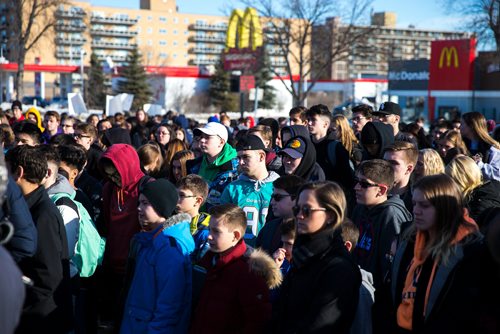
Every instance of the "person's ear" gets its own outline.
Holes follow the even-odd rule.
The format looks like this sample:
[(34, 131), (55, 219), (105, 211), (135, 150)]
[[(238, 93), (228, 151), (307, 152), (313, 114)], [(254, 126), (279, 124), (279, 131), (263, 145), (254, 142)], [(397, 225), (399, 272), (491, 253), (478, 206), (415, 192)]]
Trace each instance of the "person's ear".
[(379, 186), (378, 196), (379, 194), (379, 196), (383, 196), (388, 194), (388, 187), (383, 186)]
[(22, 166), (18, 166), (13, 174), (13, 176), (15, 180), (16, 181), (24, 176), (24, 168)]
[(237, 228), (232, 232), (233, 234), (233, 242), (234, 240), (236, 244), (241, 238), (242, 236), (242, 234)]
[(76, 178), (79, 174), (79, 173), (78, 169), (75, 168), (70, 170), (70, 176), (69, 174), (70, 179), (74, 179), (72, 180), (76, 179)]
[(408, 164), (407, 167), (406, 171), (406, 175), (407, 175), (412, 173), (415, 167), (415, 165), (413, 164)]
[(353, 247), (353, 245), (351, 241), (346, 241), (345, 240), (344, 245), (349, 253), (350, 253)]
[(199, 196), (197, 196), (195, 201), (195, 205), (201, 206), (203, 202), (203, 197)]

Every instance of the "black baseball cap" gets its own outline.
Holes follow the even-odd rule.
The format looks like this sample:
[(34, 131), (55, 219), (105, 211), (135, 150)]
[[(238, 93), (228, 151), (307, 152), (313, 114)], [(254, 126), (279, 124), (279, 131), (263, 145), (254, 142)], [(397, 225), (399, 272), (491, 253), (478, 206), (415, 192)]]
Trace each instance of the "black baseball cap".
[(378, 111), (374, 111), (373, 114), (377, 116), (378, 115), (394, 115), (401, 116), (401, 107), (396, 103), (392, 102), (388, 101), (390, 102), (385, 102), (381, 104)]
[(261, 138), (255, 135), (247, 135), (239, 140), (236, 145), (236, 149), (237, 151), (248, 150), (266, 150), (266, 148)]
[(286, 145), (279, 153), (281, 155), (285, 154), (289, 156), (294, 159), (298, 159), (303, 157), (305, 153), (306, 148), (306, 144), (302, 138), (296, 137), (298, 138), (293, 138), (288, 141)]

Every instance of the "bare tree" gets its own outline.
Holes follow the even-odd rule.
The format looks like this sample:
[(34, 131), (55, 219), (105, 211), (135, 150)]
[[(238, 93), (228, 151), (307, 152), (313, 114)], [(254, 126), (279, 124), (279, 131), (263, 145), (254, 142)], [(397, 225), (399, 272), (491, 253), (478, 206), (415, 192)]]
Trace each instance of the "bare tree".
[(447, 10), (451, 14), (459, 13), (464, 18), (462, 26), (464, 29), (472, 31), (476, 33), (479, 43), (486, 46), (491, 44), (494, 40), (497, 56), (500, 57), (500, 0), (442, 0), (443, 5)]
[(17, 0), (13, 1), (7, 1), (7, 5), (10, 13), (10, 30), (13, 34), (9, 37), (9, 42), (10, 49), (13, 53), (13, 59), (17, 62), (18, 68), (14, 84), (17, 98), (22, 98), (23, 94), (23, 86), (25, 58), (27, 54), (39, 41), (56, 23), (54, 12), (60, 5), (67, 4), (68, 0)]
[[(368, 26), (362, 27), (361, 23), (368, 17), (371, 0), (241, 0), (245, 5), (255, 8), (259, 13), (261, 17), (267, 17), (265, 41), (269, 44), (273, 44), (277, 50), (283, 57), (286, 75), (276, 69), (272, 69), (275, 75), (280, 78), (292, 95), (296, 104), (301, 104), (318, 81), (334, 62), (348, 58), (356, 45), (362, 45), (373, 29)], [(300, 78), (295, 85), (285, 85), (286, 80), (296, 75)], [(317, 46), (312, 43), (312, 34), (320, 34), (320, 38), (314, 38), (321, 41)], [(332, 20), (332, 16), (339, 19)]]

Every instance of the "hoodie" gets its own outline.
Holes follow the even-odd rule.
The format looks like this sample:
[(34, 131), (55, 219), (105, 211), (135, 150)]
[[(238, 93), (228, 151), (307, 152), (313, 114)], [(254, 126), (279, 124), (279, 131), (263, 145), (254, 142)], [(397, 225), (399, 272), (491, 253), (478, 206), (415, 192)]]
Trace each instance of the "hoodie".
[(407, 222), (412, 222), (412, 216), (405, 206), (403, 201), (397, 196), (393, 196), (386, 201), (380, 204), (370, 208), (364, 205), (358, 204), (354, 209), (352, 220), (358, 227), (360, 232), (357, 245), (353, 252), (355, 258), (362, 269), (372, 273), (374, 281), (374, 285), (377, 290), (380, 287), (391, 266), (395, 250), (390, 249), (393, 243), (402, 232)]
[[(308, 136), (305, 137), (301, 136), (291, 137), (290, 141), (291, 140), (297, 138), (301, 139), (305, 142), (306, 146), (304, 154), (301, 161), (299, 165), (293, 173), (293, 174), (298, 176), (309, 182), (318, 181), (325, 181), (325, 174), (323, 170), (320, 166), (316, 161), (317, 156), (315, 148)], [(285, 175), (284, 165), (281, 170), (280, 175)]]
[(150, 232), (140, 232), (134, 236), (131, 256), (135, 257), (135, 273), (128, 294), (120, 333), (124, 334), (129, 333), (137, 334), (144, 333), (186, 333), (188, 329), (191, 310), (192, 270), (189, 254), (194, 250), (194, 242), (190, 232), (190, 225), (191, 217), (186, 214), (178, 214), (167, 219), (163, 225)]
[(129, 246), (132, 236), (140, 231), (137, 209), (139, 193), (138, 185), (144, 174), (141, 170), (139, 158), (135, 150), (132, 146), (125, 144), (114, 144), (107, 151), (103, 153), (101, 159), (109, 159), (113, 163), (121, 177), (121, 188), (110, 181), (106, 182), (103, 188), (103, 203), (101, 215), (107, 226), (107, 239), (105, 259), (110, 265), (113, 271), (119, 273), (124, 273), (126, 261), (129, 250)]
[[(63, 197), (56, 201), (54, 201), (63, 219), (67, 237), (70, 262), (70, 276), (73, 277), (78, 274), (78, 269), (72, 259), (75, 254), (75, 248), (78, 241), (80, 221), (79, 217), (78, 208), (72, 200), (66, 197)], [(76, 192), (72, 187), (68, 180), (62, 175), (58, 174), (55, 183), (47, 189), (47, 192), (53, 201), (52, 196), (61, 193), (67, 194), (72, 198), (74, 198)]]
[[(288, 133), (290, 134), (290, 138), (292, 138), (298, 136), (309, 138), (310, 135), (308, 130), (306, 126), (300, 125), (294, 125), (290, 126), (286, 126), (281, 129), (281, 138), (283, 138), (283, 134)], [(285, 147), (286, 143), (282, 141), (282, 147)]]
[(237, 180), (229, 184), (224, 190), (221, 197), (221, 203), (232, 203), (237, 205), (243, 209), (247, 214), (247, 229), (245, 235), (245, 241), (253, 246), (255, 239), (265, 223), (272, 195), (274, 189), (273, 182), (280, 177), (277, 173), (271, 171), (265, 179), (261, 180), (255, 180), (250, 178), (245, 174), (241, 174)]
[[(393, 128), (389, 125), (385, 124), (381, 122), (368, 122), (363, 128), (361, 134), (361, 138), (360, 142), (363, 148), (363, 153), (362, 160), (383, 159), (384, 148), (394, 143), (394, 137)], [(367, 151), (366, 146), (368, 144), (378, 144), (377, 152), (373, 152), (376, 154), (371, 154)]]
[(29, 115), (34, 115), (36, 119), (36, 124), (42, 133), (46, 130), (45, 129), (42, 124), (42, 119), (40, 113), (37, 108), (33, 107), (32, 107), (28, 109), (25, 115), (25, 119), (29, 119)]
[(198, 174), (205, 179), (209, 183), (214, 180), (217, 174), (222, 171), (223, 167), (222, 166), (233, 159), (237, 156), (236, 150), (233, 147), (226, 143), (221, 151), (215, 160), (211, 163), (208, 162), (206, 155), (203, 155), (200, 166)]

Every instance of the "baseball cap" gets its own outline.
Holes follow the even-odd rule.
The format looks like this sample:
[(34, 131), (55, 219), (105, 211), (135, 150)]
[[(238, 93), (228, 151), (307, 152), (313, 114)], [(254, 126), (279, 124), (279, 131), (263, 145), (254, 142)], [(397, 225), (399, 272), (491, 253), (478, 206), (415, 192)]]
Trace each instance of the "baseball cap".
[(237, 142), (236, 149), (237, 151), (248, 150), (266, 150), (266, 148), (263, 142), (260, 137), (253, 135), (249, 135), (242, 138)]
[(378, 111), (374, 111), (373, 114), (376, 115), (391, 115), (389, 114), (400, 116), (401, 114), (401, 107), (396, 103), (392, 102), (388, 101), (390, 102), (385, 102), (381, 104)]
[(228, 131), (225, 126), (219, 123), (215, 122), (208, 122), (204, 127), (200, 128), (196, 128), (193, 132), (194, 136), (198, 136), (202, 133), (209, 135), (216, 135), (223, 139), (226, 143), (228, 139)]
[(294, 159), (298, 159), (303, 157), (305, 153), (306, 147), (306, 145), (303, 139), (299, 138), (293, 138), (288, 141), (286, 145), (279, 153), (281, 155), (285, 154), (289, 156)]

